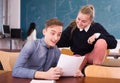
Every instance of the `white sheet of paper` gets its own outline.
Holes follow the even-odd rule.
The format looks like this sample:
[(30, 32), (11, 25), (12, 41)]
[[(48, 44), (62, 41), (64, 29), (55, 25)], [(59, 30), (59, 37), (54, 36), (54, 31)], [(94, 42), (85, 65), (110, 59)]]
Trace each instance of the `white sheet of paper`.
[(63, 76), (74, 76), (76, 72), (80, 66), (83, 61), (85, 56), (79, 56), (81, 57), (75, 56), (71, 56), (63, 54), (61, 54), (57, 65), (59, 67), (61, 67), (64, 73), (63, 72)]
[(55, 80), (40, 80), (32, 79), (30, 83), (55, 83)]

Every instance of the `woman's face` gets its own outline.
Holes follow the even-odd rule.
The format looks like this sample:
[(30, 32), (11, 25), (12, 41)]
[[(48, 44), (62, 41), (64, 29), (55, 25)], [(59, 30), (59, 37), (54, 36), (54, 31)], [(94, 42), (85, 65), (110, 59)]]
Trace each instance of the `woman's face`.
[(77, 27), (83, 29), (89, 25), (90, 23), (91, 25), (92, 20), (90, 19), (90, 15), (84, 14), (80, 12), (80, 14), (79, 12), (77, 18), (76, 16), (76, 21)]

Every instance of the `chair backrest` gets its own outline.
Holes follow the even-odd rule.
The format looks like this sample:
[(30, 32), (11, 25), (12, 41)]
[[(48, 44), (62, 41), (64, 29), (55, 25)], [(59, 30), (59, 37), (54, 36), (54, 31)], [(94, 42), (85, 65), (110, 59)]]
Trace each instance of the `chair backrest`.
[(5, 37), (10, 37), (10, 32), (11, 34), (10, 30), (10, 26), (8, 25), (3, 25), (3, 33)]
[(102, 66), (94, 65), (90, 65), (86, 67), (85, 70), (85, 75), (88, 77), (94, 77), (107, 78), (115, 78), (120, 79), (120, 67), (112, 67)]
[(19, 54), (19, 52), (12, 52), (0, 51), (0, 61), (2, 65), (4, 70), (7, 71), (12, 71), (12, 69), (14, 65), (14, 63), (15, 63), (17, 58)]
[(11, 28), (11, 39), (22, 39), (22, 30), (19, 28)]
[(0, 70), (0, 75), (4, 73), (9, 72), (9, 71)]
[(71, 48), (61, 48), (61, 52), (62, 54), (73, 55), (73, 52), (69, 49)]

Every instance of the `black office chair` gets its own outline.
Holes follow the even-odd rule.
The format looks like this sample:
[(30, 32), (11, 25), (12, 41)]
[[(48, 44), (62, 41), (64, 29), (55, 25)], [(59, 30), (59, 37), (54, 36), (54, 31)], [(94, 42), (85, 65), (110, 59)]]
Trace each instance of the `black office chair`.
[(3, 34), (5, 38), (11, 37), (10, 36), (10, 26), (8, 25), (3, 25)]
[(22, 30), (19, 28), (11, 28), (11, 34), (10, 38), (11, 36), (10, 41), (10, 50), (12, 50), (12, 40), (19, 40), (20, 39), (21, 41), (22, 37)]
[(22, 39), (22, 30), (20, 29), (15, 28), (11, 28), (11, 39)]

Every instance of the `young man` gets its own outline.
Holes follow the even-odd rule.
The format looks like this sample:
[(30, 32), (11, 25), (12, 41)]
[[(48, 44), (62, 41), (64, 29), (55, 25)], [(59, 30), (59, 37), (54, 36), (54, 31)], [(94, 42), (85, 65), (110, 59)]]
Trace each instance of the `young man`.
[(45, 28), (43, 29), (43, 33), (44, 37), (40, 39), (38, 39), (34, 41), (28, 41), (25, 45), (21, 51), (19, 56), (13, 69), (12, 76), (16, 77), (27, 78), (33, 78), (48, 79), (52, 79), (54, 80), (59, 79), (59, 78), (62, 74), (63, 73), (61, 69), (62, 68), (56, 67), (54, 66), (56, 66), (60, 55), (60, 51), (57, 47), (56, 44), (59, 40), (61, 36), (63, 25), (64, 24), (57, 19), (51, 19), (46, 21)]

